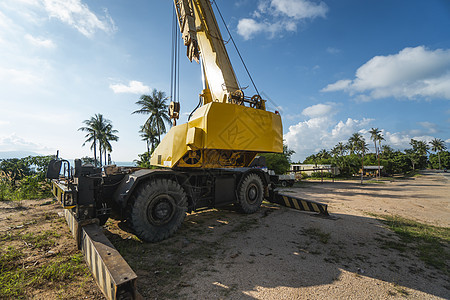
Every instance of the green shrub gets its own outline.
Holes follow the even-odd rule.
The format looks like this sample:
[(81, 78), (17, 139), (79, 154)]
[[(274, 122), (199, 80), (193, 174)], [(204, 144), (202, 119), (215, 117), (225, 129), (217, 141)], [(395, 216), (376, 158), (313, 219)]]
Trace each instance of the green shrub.
[(8, 200), (12, 201), (16, 200), (31, 199), (41, 199), (51, 197), (51, 188), (49, 183), (45, 178), (46, 171), (48, 163), (54, 156), (31, 156), (21, 159), (6, 159), (0, 160), (0, 201)]
[(334, 177), (332, 173), (330, 172), (313, 172), (311, 175), (312, 178), (330, 178)]

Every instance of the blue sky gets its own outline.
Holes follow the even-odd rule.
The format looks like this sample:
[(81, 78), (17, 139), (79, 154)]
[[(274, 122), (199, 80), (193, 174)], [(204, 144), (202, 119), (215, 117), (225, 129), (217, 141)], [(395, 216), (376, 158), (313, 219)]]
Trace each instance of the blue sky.
[[(323, 148), (329, 149), (355, 132), (361, 132), (370, 144), (368, 130), (373, 127), (382, 128), (387, 144), (402, 150), (409, 147), (410, 138), (428, 141), (435, 137), (450, 143), (450, 2), (446, 0), (365, 0), (330, 0), (318, 1), (296, 0), (216, 0), (260, 91), (273, 102), (268, 108), (280, 110), (283, 118), (284, 136), (289, 147), (297, 152), (293, 158), (296, 162)], [(171, 25), (173, 2), (168, 0), (149, 1), (139, 0), (1, 0), (0, 5), (0, 151), (31, 151), (43, 154), (53, 154), (58, 148), (64, 158), (73, 158), (90, 155), (89, 147), (82, 147), (85, 135), (77, 130), (84, 121), (99, 112), (111, 120), (120, 138), (113, 146), (112, 160), (131, 161), (147, 148), (137, 132), (146, 117), (130, 114), (139, 107), (134, 104), (143, 93), (149, 93), (153, 88), (170, 92)], [(180, 84), (182, 122), (186, 122), (186, 115), (196, 106), (201, 88), (200, 65), (188, 62), (182, 49)], [(240, 82), (245, 86), (251, 84), (233, 49), (227, 45)], [(250, 96), (254, 91), (249, 87), (246, 91)]]

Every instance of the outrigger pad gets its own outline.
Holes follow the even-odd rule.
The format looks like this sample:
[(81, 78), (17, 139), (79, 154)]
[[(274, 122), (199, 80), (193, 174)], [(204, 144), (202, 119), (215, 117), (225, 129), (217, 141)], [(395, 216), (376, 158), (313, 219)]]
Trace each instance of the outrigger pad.
[(317, 212), (318, 213), (325, 216), (329, 216), (327, 209), (327, 204), (325, 204), (309, 200), (302, 199), (297, 197), (290, 196), (278, 193), (279, 192), (274, 192), (269, 202), (274, 203), (291, 208), (303, 211)]

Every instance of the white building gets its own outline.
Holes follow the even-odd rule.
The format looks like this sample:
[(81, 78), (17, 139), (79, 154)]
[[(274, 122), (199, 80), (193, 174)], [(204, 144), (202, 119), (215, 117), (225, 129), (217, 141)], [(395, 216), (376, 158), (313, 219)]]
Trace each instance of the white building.
[(322, 172), (320, 171), (326, 172), (330, 172), (334, 175), (339, 175), (340, 173), (339, 169), (338, 167), (334, 167), (330, 165), (325, 165), (317, 164), (319, 165), (311, 164), (291, 164), (290, 167), (290, 171), (296, 173), (300, 173), (304, 172), (308, 175), (310, 175), (314, 172)]

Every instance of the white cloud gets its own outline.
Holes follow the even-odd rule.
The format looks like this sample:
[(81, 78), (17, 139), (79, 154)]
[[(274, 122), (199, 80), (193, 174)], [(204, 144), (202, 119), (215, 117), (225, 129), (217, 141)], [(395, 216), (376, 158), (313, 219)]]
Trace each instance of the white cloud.
[(350, 118), (344, 121), (336, 121), (333, 116), (336, 112), (334, 103), (328, 103), (324, 104), (319, 104), (308, 107), (303, 110), (302, 114), (309, 117), (309, 119), (298, 123), (289, 127), (289, 131), (283, 136), (290, 149), (296, 151), (293, 157), (293, 161), (303, 160), (308, 156), (323, 149), (329, 150), (339, 142), (345, 142), (355, 132), (367, 133), (366, 128), (374, 121), (371, 119), (363, 118), (362, 120), (358, 120)]
[(19, 136), (15, 133), (13, 133), (7, 136), (0, 136), (0, 151), (35, 151), (39, 152), (40, 151), (44, 151), (48, 152), (49, 148), (40, 144), (30, 141), (27, 140)]
[(332, 84), (329, 84), (326, 88), (322, 89), (322, 91), (327, 92), (337, 91), (342, 90), (346, 91), (350, 88), (352, 81), (350, 80), (340, 80)]
[(307, 0), (260, 0), (257, 9), (252, 13), (253, 18), (244, 18), (239, 21), (237, 28), (240, 35), (247, 40), (260, 33), (267, 33), (271, 39), (284, 31), (292, 32), (297, 30), (298, 23), (302, 20), (309, 19), (313, 19), (317, 17), (325, 17), (328, 10), (327, 4), (320, 2), (318, 3)]
[[(360, 132), (369, 145), (369, 150), (374, 151), (373, 143), (371, 140), (369, 131), (375, 121), (374, 119), (365, 118), (359, 119), (348, 118), (345, 120), (336, 120), (334, 116), (336, 104), (332, 103), (319, 104), (308, 107), (303, 110), (302, 115), (309, 117), (307, 120), (301, 121), (296, 124), (289, 127), (289, 131), (284, 135), (284, 139), (287, 143), (288, 147), (296, 152), (292, 157), (293, 161), (302, 161), (309, 155), (316, 153), (322, 149), (331, 150), (337, 143), (341, 142), (346, 143), (351, 135), (356, 132)], [(402, 150), (411, 148), (410, 143), (411, 139), (424, 141), (428, 143), (433, 139), (432, 135), (438, 131), (435, 123), (425, 121), (418, 123), (423, 129), (410, 130), (406, 132), (390, 132), (382, 129), (381, 132), (385, 139), (381, 144), (386, 144), (396, 149)]]
[(339, 91), (343, 91), (362, 99), (367, 100), (391, 97), (412, 99), (419, 98), (437, 98), (450, 99), (450, 49), (445, 50), (439, 49), (433, 51), (427, 49), (423, 46), (419, 46), (414, 48), (405, 48), (398, 53), (393, 55), (383, 56), (376, 56), (357, 69), (354, 80), (344, 79), (331, 84), (321, 90), (324, 92)]
[(311, 18), (320, 17), (325, 17), (325, 15), (328, 10), (328, 8), (325, 3), (321, 2), (317, 4), (313, 2), (305, 0), (271, 0), (271, 3), (269, 9), (275, 9), (275, 13), (278, 13), (298, 20), (299, 19)]
[(124, 93), (143, 94), (150, 92), (150, 88), (139, 81), (130, 81), (128, 85), (120, 84), (110, 84), (110, 86), (109, 86), (116, 94), (120, 93)]
[(28, 34), (26, 34), (25, 37), (26, 40), (31, 44), (37, 47), (41, 47), (51, 49), (56, 47), (52, 40), (38, 37), (33, 37), (32, 35)]
[(335, 113), (334, 108), (334, 103), (329, 103), (325, 104), (319, 104), (315, 105), (305, 108), (302, 112), (303, 115), (313, 118), (315, 117), (319, 117), (327, 115), (332, 115)]
[[(28, 23), (39, 25), (50, 18), (54, 18), (76, 29), (85, 36), (90, 38), (98, 31), (102, 31), (109, 34), (114, 33), (117, 29), (114, 21), (105, 9), (102, 16), (98, 15), (91, 11), (87, 4), (80, 0), (2, 0), (0, 6), (3, 10), (8, 11), (10, 15), (17, 16)], [(5, 27), (6, 22), (8, 26), (12, 25), (9, 19), (5, 21), (0, 11), (0, 27)]]
[(107, 33), (112, 33), (116, 31), (115, 23), (106, 10), (104, 11), (105, 15), (101, 19), (89, 9), (89, 7), (80, 0), (42, 0), (45, 9), (51, 18), (55, 18), (77, 29), (79, 32), (88, 37), (92, 37), (98, 29)]
[(262, 31), (264, 31), (263, 30), (265, 26), (261, 23), (256, 22), (254, 19), (245, 18), (240, 20), (237, 27), (238, 31), (239, 34), (244, 37), (244, 39), (248, 40), (249, 39), (254, 35)]
[(396, 149), (402, 150), (406, 149), (411, 148), (410, 142), (412, 138), (413, 139), (421, 141), (426, 141), (424, 142), (429, 143), (433, 138), (432, 136), (428, 135), (426, 135), (414, 134), (414, 130), (413, 130), (408, 133), (404, 132), (397, 132), (393, 133), (386, 131), (382, 131), (383, 134), (385, 139), (384, 144), (386, 144)]

